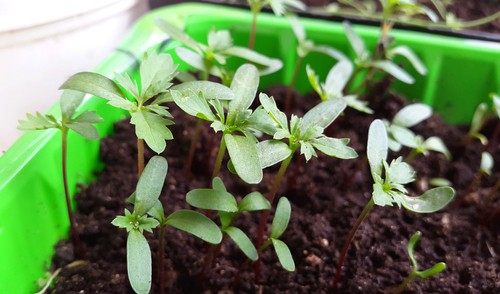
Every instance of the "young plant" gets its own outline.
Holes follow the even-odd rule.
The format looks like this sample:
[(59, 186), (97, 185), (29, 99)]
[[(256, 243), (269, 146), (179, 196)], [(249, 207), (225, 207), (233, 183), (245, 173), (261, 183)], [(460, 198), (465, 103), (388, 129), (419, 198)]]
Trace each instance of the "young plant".
[(279, 16), (284, 15), (287, 10), (294, 8), (300, 10), (305, 10), (306, 6), (302, 2), (298, 0), (247, 0), (251, 10), (252, 14), (252, 21), (250, 34), (249, 39), (249, 49), (253, 49), (255, 41), (256, 27), (257, 17), (261, 10), (268, 5), (270, 5), (275, 15)]
[[(492, 100), (492, 107), (489, 107), (487, 103), (480, 103), (477, 107), (474, 113), (471, 123), (469, 131), (464, 141), (467, 142), (472, 139), (477, 139), (484, 145), (488, 145), (488, 139), (482, 134), (480, 132), (488, 121), (493, 118), (498, 117), (500, 120), (500, 97), (493, 93), (490, 96)], [(497, 127), (492, 137), (494, 138), (499, 135), (500, 131), (500, 123), (498, 123)]]
[(318, 77), (308, 64), (306, 68), (309, 81), (312, 87), (320, 97), (323, 102), (329, 99), (344, 99), (349, 107), (353, 108), (361, 112), (372, 114), (373, 110), (368, 107), (366, 101), (359, 101), (357, 95), (351, 95), (343, 96), (344, 88), (353, 72), (353, 68), (352, 63), (348, 60), (341, 60), (330, 70), (326, 79), (325, 83), (320, 83)]
[(359, 227), (374, 205), (383, 206), (393, 206), (394, 202), (399, 207), (403, 206), (406, 209), (418, 213), (431, 213), (439, 210), (445, 207), (454, 198), (455, 192), (453, 188), (449, 187), (439, 187), (431, 189), (419, 196), (414, 197), (408, 196), (408, 192), (403, 185), (415, 181), (415, 173), (412, 167), (408, 164), (402, 161), (401, 157), (393, 161), (389, 164), (387, 161), (388, 147), (388, 138), (384, 123), (380, 120), (374, 120), (370, 126), (368, 135), (367, 152), (367, 156), (371, 172), (374, 182), (372, 196), (357, 219), (348, 236), (340, 255), (339, 262), (337, 263), (335, 279), (333, 285), (334, 289), (340, 280), (342, 268), (350, 245)]
[[(295, 152), (300, 149), (300, 154), (304, 155), (307, 161), (317, 154), (316, 149), (327, 155), (343, 159), (351, 159), (357, 157), (355, 150), (347, 146), (349, 139), (345, 138), (341, 139), (331, 138), (323, 134), (324, 130), (342, 113), (346, 106), (345, 101), (341, 99), (334, 99), (325, 101), (310, 109), (301, 119), (293, 114), (289, 122), (286, 115), (277, 108), (274, 98), (262, 93), (259, 96), (260, 101), (263, 108), (275, 123), (275, 129), (272, 140), (263, 141), (258, 143), (260, 161), (263, 168), (273, 165), (281, 161), (281, 165), (267, 196), (268, 201), (272, 204), (287, 168)], [(257, 248), (263, 245), (265, 227), (269, 216), (269, 211), (264, 211), (260, 219), (258, 233)], [(256, 273), (259, 277), (259, 261), (256, 264)], [(283, 139), (287, 139), (289, 144), (279, 141)]]
[(170, 119), (171, 114), (167, 111), (167, 107), (160, 105), (159, 99), (154, 99), (157, 95), (165, 92), (172, 85), (171, 81), (177, 74), (177, 65), (174, 64), (170, 55), (153, 53), (146, 54), (140, 66), (140, 82), (133, 81), (127, 73), (123, 75), (115, 73), (116, 82), (100, 74), (89, 72), (80, 72), (70, 77), (60, 88), (69, 89), (91, 94), (108, 100), (108, 104), (127, 111), (131, 117), (130, 123), (134, 125), (137, 141), (138, 174), (140, 175), (144, 168), (144, 141), (154, 152), (159, 153), (163, 152), (166, 146), (166, 141), (174, 138), (168, 126), (174, 124)]
[(85, 250), (77, 232), (72, 215), (71, 202), (67, 178), (67, 138), (69, 129), (88, 139), (95, 140), (99, 138), (99, 133), (93, 124), (98, 123), (104, 120), (93, 111), (85, 111), (77, 115), (77, 109), (83, 101), (84, 94), (68, 90), (63, 92), (59, 102), (60, 103), (61, 119), (58, 119), (52, 115), (48, 114), (41, 114), (37, 112), (36, 115), (27, 114), (27, 120), (19, 120), (18, 129), (26, 131), (31, 130), (36, 130), (57, 129), (61, 131), (62, 143), (62, 178), (66, 203), (67, 212), (70, 225), (71, 239), (75, 252), (76, 259), (85, 259)]
[[(128, 233), (127, 244), (127, 270), (130, 283), (135, 293), (149, 293), (151, 287), (152, 271), (151, 249), (144, 235), (144, 231), (152, 233), (152, 229), (160, 226), (160, 237), (159, 256), (163, 259), (163, 249), (164, 230), (167, 225), (190, 233), (209, 243), (218, 244), (222, 239), (222, 235), (217, 225), (200, 213), (188, 210), (178, 210), (166, 217), (159, 198), (164, 183), (168, 168), (167, 160), (160, 156), (153, 156), (146, 166), (139, 180), (135, 192), (129, 200), (135, 205), (132, 213), (125, 208), (125, 216), (117, 216), (111, 223), (117, 227), (126, 229)], [(163, 271), (163, 262), (160, 258), (159, 263), (160, 269), (159, 273), (160, 283), (164, 282)]]
[(411, 261), (412, 265), (412, 271), (399, 287), (396, 289), (395, 293), (402, 293), (407, 287), (407, 285), (417, 277), (423, 279), (431, 277), (440, 273), (446, 269), (446, 263), (442, 262), (437, 263), (430, 268), (426, 270), (420, 271), (418, 264), (414, 255), (414, 247), (420, 238), (422, 232), (418, 231), (413, 234), (408, 243), (407, 251)]
[(268, 132), (272, 125), (264, 111), (252, 111), (250, 107), (255, 98), (259, 82), (259, 74), (255, 66), (246, 63), (238, 68), (236, 72), (230, 88), (234, 98), (227, 105), (227, 115), (225, 112), (223, 104), (219, 99), (208, 100), (198, 93), (188, 89), (184, 91), (172, 90), (171, 95), (176, 104), (187, 113), (198, 118), (212, 122), (211, 126), (215, 132), (222, 132), (222, 137), (213, 171), (212, 178), (216, 177), (219, 173), (224, 155), (227, 148), (231, 161), (231, 166), (243, 181), (252, 184), (259, 183), (263, 178), (262, 167), (258, 155), (257, 141), (254, 132)]
[(433, 136), (426, 139), (414, 133), (409, 129), (428, 118), (432, 115), (432, 108), (424, 104), (416, 103), (404, 107), (396, 114), (391, 122), (384, 120), (384, 124), (386, 125), (388, 134), (388, 145), (390, 149), (397, 152), (404, 146), (412, 148), (411, 152), (404, 161), (410, 162), (416, 156), (420, 154), (427, 155), (429, 151), (441, 152), (446, 158), (450, 159), (451, 155), (445, 144), (439, 137)]
[(288, 16), (293, 31), (298, 43), (297, 50), (297, 58), (292, 76), (287, 89), (285, 101), (285, 113), (289, 116), (291, 109), (291, 101), (292, 91), (294, 87), (295, 82), (299, 72), (300, 66), (304, 58), (308, 55), (313, 52), (317, 52), (331, 57), (335, 59), (340, 61), (347, 60), (347, 58), (344, 54), (337, 50), (329, 46), (325, 45), (317, 45), (311, 40), (307, 39), (305, 30), (299, 21), (298, 17), (293, 14)]

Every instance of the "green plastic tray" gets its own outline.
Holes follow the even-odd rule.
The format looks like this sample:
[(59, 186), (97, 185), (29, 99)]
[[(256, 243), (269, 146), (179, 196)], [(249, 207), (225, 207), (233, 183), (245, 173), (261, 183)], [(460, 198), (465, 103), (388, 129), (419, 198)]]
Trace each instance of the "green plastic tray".
[[(61, 139), (57, 131), (26, 132), (0, 159), (0, 293), (31, 293), (37, 288), (36, 283), (49, 266), (54, 244), (67, 236), (68, 225), (63, 197), (60, 161)], [(396, 83), (396, 88), (411, 99), (418, 99), (433, 106), (448, 121), (454, 123), (467, 123), (470, 119), (475, 106), (487, 98), (488, 92), (500, 92), (500, 43), (473, 41), (413, 32), (393, 31), (398, 43), (408, 45), (420, 56), (428, 67), (430, 73), (424, 78), (411, 71), (416, 80), (415, 84), (410, 86)], [(145, 51), (160, 48), (167, 36), (155, 26), (154, 20), (159, 17), (182, 26), (197, 40), (205, 40), (207, 32), (211, 27), (230, 29), (235, 39), (235, 43), (246, 46), (248, 38), (251, 16), (248, 11), (206, 4), (192, 4), (188, 3), (155, 10), (144, 16), (133, 28), (118, 49), (93, 70), (109, 77), (115, 72), (134, 71), (137, 64), (130, 54), (141, 57)], [(291, 79), (295, 58), (295, 41), (287, 20), (267, 14), (259, 16), (258, 23), (256, 49), (265, 54), (282, 59), (285, 65), (283, 70), (262, 79), (262, 87), (277, 83), (287, 82)], [(70, 133), (68, 178), (72, 193), (76, 191), (76, 183), (89, 183), (95, 171), (102, 167), (98, 157), (99, 142), (88, 141)], [(352, 56), (352, 52), (343, 33), (341, 24), (320, 20), (302, 19), (309, 38), (320, 44), (329, 44)], [(124, 114), (107, 105), (103, 99), (88, 97), (81, 109), (95, 109), (107, 122), (98, 125), (101, 136), (111, 134), (113, 122), (123, 118)], [(302, 65), (310, 64), (323, 79), (334, 61), (317, 54), (307, 58)], [(353, 26), (369, 46), (373, 47), (379, 31), (374, 27)], [(296, 86), (302, 92), (310, 91), (304, 69)], [(48, 111), (58, 115), (58, 107), (54, 106)]]

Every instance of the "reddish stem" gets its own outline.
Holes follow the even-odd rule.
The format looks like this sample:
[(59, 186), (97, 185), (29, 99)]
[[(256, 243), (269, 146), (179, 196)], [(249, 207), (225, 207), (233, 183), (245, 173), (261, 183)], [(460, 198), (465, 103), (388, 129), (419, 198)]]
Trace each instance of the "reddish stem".
[(159, 237), (159, 244), (158, 251), (159, 249), (158, 260), (158, 268), (159, 288), (159, 292), (160, 294), (164, 294), (165, 292), (165, 281), (164, 260), (164, 250), (165, 252), (164, 243), (164, 236), (165, 226), (161, 225), (160, 224)]
[(252, 20), (250, 36), (249, 37), (249, 46), (248, 44), (249, 49), (253, 50), (255, 41), (256, 27), (257, 16), (258, 12), (253, 12), (252, 16)]
[(137, 153), (138, 171), (138, 177), (140, 177), (144, 169), (144, 140), (138, 138), (137, 141)]
[(184, 171), (185, 176), (190, 176), (194, 157), (196, 149), (197, 142), (198, 142), (201, 130), (202, 120), (198, 118), (194, 133), (193, 134), (191, 138), (191, 141), (187, 160)]

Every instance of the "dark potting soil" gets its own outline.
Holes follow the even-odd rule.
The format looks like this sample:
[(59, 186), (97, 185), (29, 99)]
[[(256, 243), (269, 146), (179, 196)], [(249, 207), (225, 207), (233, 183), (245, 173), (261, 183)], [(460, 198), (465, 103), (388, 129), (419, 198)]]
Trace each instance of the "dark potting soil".
[[(500, 179), (500, 149), (497, 145), (492, 150), (496, 164), (493, 174), (473, 183), (478, 172), (481, 152), (486, 148), (476, 141), (462, 143), (467, 128), (446, 125), (435, 115), (413, 129), (425, 137), (437, 135), (445, 141), (453, 156), (451, 161), (436, 153), (418, 157), (412, 162), (419, 179), (408, 187), (412, 194), (418, 194), (429, 187), (429, 179), (440, 177), (449, 179), (457, 191), (456, 199), (445, 209), (435, 214), (416, 214), (397, 207), (374, 207), (356, 235), (343, 270), (343, 279), (335, 293), (388, 293), (402, 282), (411, 270), (406, 248), (410, 236), (418, 229), (423, 233), (415, 252), (422, 270), (440, 261), (446, 262), (447, 268), (443, 273), (425, 280), (416, 280), (409, 285), (407, 293), (500, 293), (500, 192), (491, 189)], [(360, 154), (357, 160), (340, 160), (322, 155), (300, 164), (294, 161), (288, 169), (288, 177), (282, 185), (279, 194), (288, 197), (292, 204), (292, 214), (289, 226), (282, 238), (289, 246), (297, 267), (295, 272), (289, 273), (282, 269), (270, 247), (262, 256), (262, 276), (256, 283), (252, 267), (240, 268), (246, 258), (229, 239), (223, 243), (220, 256), (211, 271), (203, 271), (203, 260), (207, 247), (198, 239), (186, 233), (170, 228), (166, 232), (165, 267), (167, 292), (173, 293), (331, 293), (336, 264), (344, 241), (353, 223), (371, 196), (372, 182), (365, 155), (368, 126), (376, 118), (391, 118), (407, 102), (393, 94), (369, 96), (370, 105), (376, 112), (375, 117), (349, 109), (327, 131), (332, 137), (351, 137), (350, 145)], [(136, 147), (134, 131), (127, 120), (116, 124), (116, 134), (101, 141), (101, 157), (106, 165), (96, 181), (83, 188), (76, 198), (78, 209), (75, 215), (78, 230), (87, 248), (88, 262), (81, 266), (62, 270), (51, 293), (132, 293), (127, 277), (126, 262), (126, 231), (110, 225), (114, 217), (123, 213), (126, 198), (134, 191), (136, 183)], [(166, 213), (189, 207), (185, 201), (185, 194), (192, 189), (210, 187), (209, 172), (220, 138), (204, 123), (191, 177), (183, 173), (191, 133), (196, 122), (173, 105), (171, 110), (176, 123), (172, 128), (175, 137), (162, 155), (168, 159), (169, 170), (161, 197)], [(252, 191), (267, 192), (276, 170), (276, 166), (265, 170), (264, 180), (258, 185), (247, 185), (223, 168), (221, 176), (229, 191), (240, 198)], [(242, 214), (235, 224), (255, 240), (259, 213)], [(60, 242), (54, 260), (54, 267), (61, 267), (72, 261), (72, 250), (69, 242)], [(316, 95), (297, 95), (293, 99), (305, 109), (296, 109), (298, 116), (320, 101)], [(153, 254), (154, 280), (157, 274), (157, 234), (147, 234)], [(279, 100), (285, 91), (284, 87), (271, 87), (265, 91)], [(387, 84), (380, 83), (374, 92), (383, 93)], [(490, 135), (494, 126), (489, 124), (483, 133)], [(294, 184), (290, 178), (296, 169), (299, 174)], [(233, 285), (233, 278), (240, 272), (239, 284)], [(408, 154), (406, 149), (397, 154), (391, 153), (390, 157)], [(154, 283), (152, 293), (159, 293), (158, 285)], [(154, 154), (148, 149), (147, 159)]]

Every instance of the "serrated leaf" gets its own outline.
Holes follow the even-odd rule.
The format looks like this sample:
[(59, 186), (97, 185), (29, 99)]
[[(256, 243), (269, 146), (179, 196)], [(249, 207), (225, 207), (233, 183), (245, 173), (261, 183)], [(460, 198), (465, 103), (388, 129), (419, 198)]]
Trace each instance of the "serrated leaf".
[(389, 165), (388, 171), (386, 168), (386, 174), (387, 172), (386, 178), (390, 184), (406, 184), (415, 181), (415, 172), (413, 168), (407, 163), (402, 161), (402, 157), (399, 157), (391, 162), (390, 167)]
[(170, 92), (172, 96), (175, 103), (185, 112), (195, 117), (210, 121), (215, 121), (216, 118), (211, 109), (208, 103), (204, 97), (201, 97), (194, 92), (190, 91), (185, 91), (182, 93), (176, 90), (171, 90)]
[(380, 60), (372, 63), (370, 64), (374, 67), (382, 70), (391, 75), (397, 79), (407, 84), (413, 84), (415, 81), (413, 77), (411, 76), (404, 70), (393, 62), (386, 60)]
[(154, 152), (159, 153), (163, 152), (166, 146), (165, 140), (169, 140), (173, 139), (173, 135), (166, 125), (172, 124), (172, 122), (156, 114), (150, 112), (139, 110), (141, 111), (133, 112), (131, 114), (131, 123), (137, 127), (135, 128), (136, 136), (140, 139), (144, 139), (146, 143)]
[(99, 133), (96, 127), (89, 123), (70, 123), (65, 126), (74, 131), (85, 138), (91, 140), (96, 140), (100, 138)]
[(129, 280), (133, 290), (137, 293), (149, 293), (151, 288), (152, 270), (151, 251), (148, 243), (145, 237), (141, 233), (136, 230), (130, 230), (127, 240), (127, 271)]
[(168, 169), (168, 164), (166, 158), (159, 156), (153, 156), (146, 165), (137, 185), (134, 207), (134, 210), (137, 214), (142, 215), (146, 214), (155, 204), (159, 197), (163, 186)]
[(250, 260), (255, 261), (258, 259), (258, 255), (257, 251), (255, 247), (251, 241), (245, 233), (237, 227), (232, 226), (225, 229), (225, 233), (233, 240), (242, 251)]
[(372, 197), (374, 201), (375, 204), (382, 207), (386, 205), (391, 206), (393, 201), (392, 197), (383, 190), (383, 187), (381, 182), (379, 182), (383, 180), (380, 179), (380, 181), (375, 180), (375, 184), (374, 182), (373, 187)]
[(221, 242), (222, 238), (222, 234), (218, 226), (211, 220), (202, 214), (194, 211), (188, 210), (179, 210), (174, 212), (167, 217), (166, 224), (186, 232), (190, 233), (199, 238), (209, 243), (213, 244), (217, 244)]
[(261, 164), (262, 168), (265, 168), (271, 166), (284, 160), (292, 154), (292, 150), (290, 149), (288, 145), (280, 141), (274, 140), (268, 140), (257, 143), (257, 146), (259, 159)]
[(425, 66), (412, 50), (409, 47), (405, 46), (398, 46), (388, 51), (388, 55), (392, 57), (394, 55), (400, 55), (406, 58), (412, 65), (418, 73), (422, 75), (426, 75), (427, 74), (427, 70)]
[(367, 149), (367, 157), (369, 162), (372, 175), (375, 180), (375, 175), (382, 176), (382, 172), (383, 162), (387, 159), (388, 149), (388, 139), (386, 130), (383, 122), (377, 119), (372, 122), (369, 128), (368, 136)]
[(168, 54), (158, 54), (153, 52), (148, 55), (146, 55), (140, 66), (141, 88), (141, 94), (142, 102), (146, 101), (155, 95), (164, 91), (172, 85), (171, 80), (175, 77), (176, 73), (177, 65), (173, 63), (172, 57)]
[(266, 110), (269, 115), (278, 125), (283, 130), (288, 132), (288, 123), (286, 115), (278, 109), (275, 101), (273, 97), (269, 97), (268, 95), (264, 93), (260, 93), (259, 96), (259, 100), (264, 109)]
[(121, 87), (122, 87), (129, 93), (137, 100), (139, 100), (139, 90), (136, 82), (131, 80), (130, 75), (129, 77), (128, 73), (124, 73), (123, 75), (120, 74), (115, 72), (115, 79)]
[(71, 120), (71, 119), (82, 102), (85, 95), (84, 93), (76, 91), (70, 90), (65, 90), (61, 96), (60, 101), (60, 106), (62, 117), (66, 120)]
[(321, 137), (311, 141), (311, 144), (317, 149), (329, 156), (335, 157), (343, 159), (352, 159), (357, 157), (358, 155), (355, 150), (347, 146), (349, 139), (340, 139), (325, 137)]
[(263, 176), (261, 164), (259, 158), (257, 146), (254, 142), (246, 137), (237, 135), (225, 134), (224, 139), (226, 143), (227, 149), (233, 165), (237, 173), (242, 180), (250, 184), (256, 184), (260, 182)]
[(232, 124), (236, 123), (236, 118), (238, 113), (246, 111), (250, 106), (255, 98), (259, 83), (259, 75), (256, 67), (250, 64), (244, 64), (238, 68), (231, 83), (230, 87), (234, 94), (234, 98), (229, 103), (229, 107), (227, 117), (227, 123), (231, 125)]
[(306, 162), (310, 160), (313, 157), (317, 157), (317, 153), (316, 153), (314, 148), (312, 144), (308, 142), (302, 142), (300, 145), (300, 154), (302, 154), (305, 156)]
[(128, 232), (134, 229), (134, 225), (132, 223), (133, 219), (131, 214), (129, 210), (128, 209), (124, 209), (124, 215), (115, 217), (111, 223), (112, 224), (117, 227), (120, 228), (126, 229), (127, 231)]
[(420, 103), (417, 103), (408, 105), (403, 108), (397, 113), (393, 119), (393, 124), (404, 127), (410, 127), (414, 126), (419, 123), (428, 118), (432, 115), (432, 109), (430, 106)]
[(271, 238), (272, 243), (280, 263), (285, 270), (290, 271), (290, 272), (295, 271), (295, 264), (292, 256), (290, 250), (286, 244), (280, 240), (273, 238)]
[(408, 210), (419, 213), (431, 213), (439, 210), (443, 208), (450, 203), (453, 199), (455, 195), (455, 190), (450, 187), (438, 187), (427, 191), (420, 196), (416, 197), (410, 197), (405, 195), (402, 199), (402, 205)]
[(286, 197), (281, 197), (278, 202), (271, 228), (270, 238), (278, 239), (283, 234), (287, 227), (290, 219), (291, 213), (291, 207), (290, 203)]
[(73, 119), (72, 118), (71, 122), (76, 123), (91, 123), (89, 124), (98, 123), (104, 121), (102, 117), (95, 113), (95, 111), (85, 111), (79, 115)]
[(27, 120), (18, 120), (19, 123), (17, 127), (20, 130), (42, 130), (54, 128), (58, 128), (60, 126), (58, 121), (51, 115), (43, 115), (38, 112), (34, 115), (27, 113)]
[(302, 121), (300, 128), (302, 134), (306, 132), (308, 128), (315, 126), (321, 127), (323, 129), (327, 127), (343, 112), (346, 107), (346, 102), (341, 99), (331, 99), (320, 103), (311, 109), (303, 116)]
[(259, 192), (252, 192), (248, 194), (240, 201), (240, 202), (238, 206), (239, 207), (238, 211), (240, 212), (245, 211), (250, 211), (267, 210), (271, 209), (271, 205), (267, 199)]
[(234, 212), (238, 211), (237, 202), (233, 195), (225, 191), (218, 190), (212, 189), (195, 189), (190, 191), (186, 195), (186, 202), (193, 206), (198, 208), (205, 209), (221, 211), (230, 212)]

